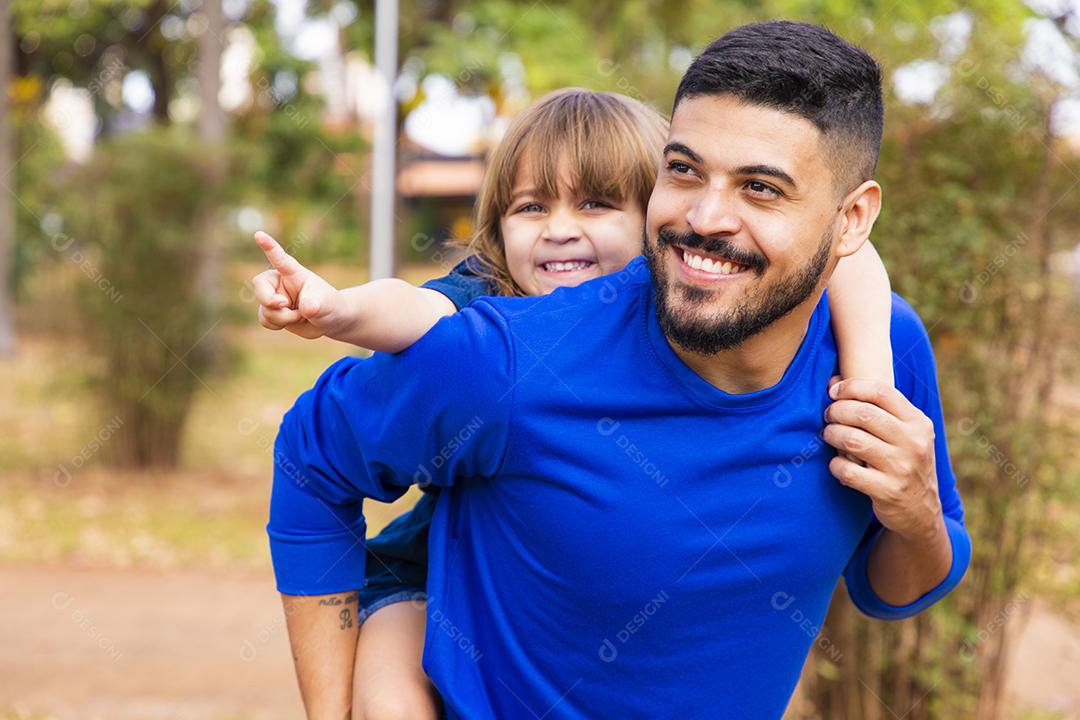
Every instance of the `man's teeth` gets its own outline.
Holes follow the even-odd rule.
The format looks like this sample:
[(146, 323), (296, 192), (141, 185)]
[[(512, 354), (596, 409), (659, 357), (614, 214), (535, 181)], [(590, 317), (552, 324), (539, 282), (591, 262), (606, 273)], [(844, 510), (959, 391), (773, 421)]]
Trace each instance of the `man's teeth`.
[(726, 261), (715, 260), (691, 253), (683, 249), (683, 257), (684, 263), (693, 268), (717, 275), (723, 275), (734, 274), (743, 271), (746, 267)]
[(550, 262), (542, 264), (545, 271), (552, 272), (558, 272), (580, 270), (588, 267), (593, 263), (586, 261), (571, 261), (567, 262)]

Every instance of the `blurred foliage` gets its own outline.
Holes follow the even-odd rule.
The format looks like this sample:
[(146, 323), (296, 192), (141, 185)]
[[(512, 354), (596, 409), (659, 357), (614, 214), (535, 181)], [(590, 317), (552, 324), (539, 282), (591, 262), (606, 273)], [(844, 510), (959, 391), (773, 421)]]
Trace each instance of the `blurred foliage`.
[[(323, 100), (303, 83), (315, 65), (289, 54), (275, 28), (275, 5), (269, 0), (250, 0), (243, 9), (242, 26), (252, 34), (257, 52), (250, 73), (253, 101), (233, 115), (231, 135), (235, 151), (249, 159), (230, 181), (243, 187), (240, 195), (247, 203), (273, 207), (274, 228), (285, 240), (307, 244), (318, 256), (357, 256), (361, 231), (355, 203), (342, 198), (362, 191), (365, 144), (355, 128), (325, 128), (322, 122)], [(132, 120), (121, 102), (120, 85), (132, 70), (146, 71), (154, 91), (153, 120), (166, 126), (175, 123), (170, 107), (177, 99), (193, 97), (198, 35), (206, 31), (196, 2), (87, 0), (58, 2), (51, 0), (14, 0), (19, 72), (39, 89), (28, 98), (30, 115), (47, 99), (47, 89), (59, 78), (89, 89), (101, 124), (101, 137), (128, 130)], [(20, 196), (34, 185), (35, 175), (20, 183)], [(249, 238), (243, 237), (241, 246), (250, 253)]]
[[(241, 186), (245, 204), (269, 209), (270, 221), (266, 224), (285, 245), (302, 252), (308, 261), (330, 258), (355, 258), (366, 251), (366, 228), (361, 225), (358, 207), (364, 204), (367, 143), (355, 127), (330, 127), (323, 124), (324, 99), (311, 91), (308, 81), (316, 64), (299, 59), (287, 50), (274, 25), (275, 6), (267, 0), (255, 0), (248, 5), (242, 25), (253, 34), (256, 52), (249, 75), (254, 94), (252, 104), (233, 115), (232, 133), (234, 148), (247, 160), (243, 171), (232, 180)], [(237, 238), (237, 248), (242, 257), (261, 257), (246, 235)]]
[[(363, 181), (367, 143), (355, 132), (334, 132), (326, 130), (320, 122), (321, 101), (306, 95), (283, 102), (269, 90), (260, 92), (267, 107), (257, 107), (235, 118), (233, 146), (246, 160), (243, 172), (233, 180), (243, 186), (245, 202), (270, 209), (277, 238), (287, 245), (304, 246), (305, 258), (318, 260), (328, 257), (356, 257), (361, 249), (356, 197), (348, 198), (367, 188)], [(256, 86), (271, 85), (274, 73), (286, 71), (272, 66), (259, 68), (255, 74)], [(251, 253), (250, 238), (244, 237), (242, 247), (246, 255)]]
[(885, 15), (849, 16), (846, 23), (862, 24), (863, 33), (851, 35), (883, 61), (891, 88), (891, 71), (913, 60), (938, 60), (952, 71), (931, 105), (904, 105), (887, 93), (887, 124), (877, 176), (884, 189), (884, 210), (874, 230), (874, 241), (884, 256), (895, 288), (917, 307), (934, 341), (953, 461), (975, 550), (963, 585), (929, 613), (898, 623), (881, 623), (858, 616), (841, 592), (835, 600), (821, 635), (843, 654), (838, 663), (819, 644), (805, 672), (803, 689), (790, 714), (807, 718), (1001, 718), (1004, 710), (1005, 671), (1011, 637), (1000, 625), (1036, 592), (1047, 592), (1040, 569), (1075, 555), (1074, 526), (1055, 517), (1062, 503), (1075, 508), (1080, 481), (1071, 451), (1076, 430), (1049, 410), (1049, 401), (1061, 379), (1061, 357), (1078, 336), (1076, 294), (1064, 276), (1053, 271), (1050, 258), (1080, 242), (1080, 204), (1074, 202), (1080, 159), (1049, 134), (1049, 113), (1066, 92), (1040, 73), (1022, 68), (1023, 22), (1033, 14), (1019, 3), (987, 2), (967, 5), (973, 28), (963, 53), (950, 57), (937, 15), (957, 8), (940, 2), (881, 8)]
[(16, 225), (12, 267), (12, 286), (16, 299), (20, 297), (25, 281), (44, 262), (57, 256), (52, 245), (53, 234), (46, 229), (49, 223), (62, 224), (61, 218), (51, 212), (57, 201), (57, 188), (65, 167), (65, 157), (63, 149), (55, 134), (23, 109), (17, 108), (10, 118), (13, 124), (16, 141), (16, 157), (21, 157), (15, 168), (15, 182), (18, 189), (15, 206)]
[(17, 65), (19, 74), (43, 77), (48, 82), (57, 77), (67, 78), (78, 86), (91, 88), (99, 115), (108, 126), (120, 106), (118, 93), (104, 91), (120, 82), (129, 70), (138, 69), (147, 73), (155, 89), (154, 117), (160, 122), (168, 122), (168, 106), (178, 81), (191, 73), (196, 53), (195, 33), (200, 29), (199, 18), (191, 9), (196, 3), (165, 0), (12, 0), (18, 50)]
[(82, 269), (85, 276), (80, 302), (91, 350), (105, 359), (104, 371), (98, 381), (106, 417), (115, 416), (124, 420), (103, 450), (115, 464), (126, 466), (175, 465), (183, 424), (204, 375), (209, 376), (210, 358), (203, 340), (216, 321), (208, 317), (196, 273), (200, 256), (196, 220), (215, 199), (202, 192), (208, 172), (206, 159), (181, 131), (156, 130), (122, 136), (98, 145), (92, 160), (69, 177), (65, 206), (71, 232), (55, 242), (58, 250)]

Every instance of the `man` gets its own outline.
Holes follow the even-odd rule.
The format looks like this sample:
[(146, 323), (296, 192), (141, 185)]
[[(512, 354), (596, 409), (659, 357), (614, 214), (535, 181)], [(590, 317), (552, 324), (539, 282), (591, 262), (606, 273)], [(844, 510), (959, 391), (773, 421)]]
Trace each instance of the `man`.
[[(711, 45), (689, 68), (677, 91), (668, 144), (648, 211), (644, 255), (620, 273), (540, 298), (484, 299), (439, 324), (411, 349), (397, 355), (339, 361), (286, 414), (277, 443), (270, 531), (279, 586), (283, 593), (319, 595), (357, 588), (363, 577), (361, 498), (392, 501), (413, 482), (443, 485), (431, 530), (425, 666), (453, 718), (778, 718), (784, 710), (841, 574), (857, 607), (877, 618), (905, 618), (926, 608), (957, 586), (971, 553), (945, 443), (932, 351), (920, 320), (902, 300), (894, 300), (892, 335), (898, 389), (856, 379), (828, 385), (837, 361), (823, 289), (836, 263), (866, 242), (880, 208), (880, 188), (872, 179), (883, 127), (879, 68), (869, 56), (818, 26), (779, 22), (738, 28)], [(731, 265), (734, 272), (712, 273), (700, 258)]]

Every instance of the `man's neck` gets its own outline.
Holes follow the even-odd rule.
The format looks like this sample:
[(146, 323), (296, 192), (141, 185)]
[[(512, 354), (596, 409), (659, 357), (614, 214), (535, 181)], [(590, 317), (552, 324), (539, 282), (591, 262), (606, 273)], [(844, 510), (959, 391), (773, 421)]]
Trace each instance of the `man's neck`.
[(713, 355), (705, 355), (688, 351), (669, 341), (669, 345), (685, 364), (705, 380), (722, 391), (732, 394), (744, 394), (768, 388), (778, 383), (797, 353), (808, 328), (809, 320), (821, 298), (821, 291), (816, 291), (793, 311), (746, 340), (736, 347)]

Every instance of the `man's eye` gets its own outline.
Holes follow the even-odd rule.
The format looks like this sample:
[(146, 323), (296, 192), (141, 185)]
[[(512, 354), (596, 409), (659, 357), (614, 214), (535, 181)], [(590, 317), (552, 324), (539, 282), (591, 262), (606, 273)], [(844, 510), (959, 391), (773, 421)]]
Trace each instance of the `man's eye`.
[(680, 161), (668, 161), (667, 167), (669, 170), (677, 174), (688, 174), (692, 172), (692, 168), (688, 165)]
[(746, 187), (753, 193), (770, 197), (778, 197), (782, 194), (777, 190), (769, 185), (760, 181), (753, 181), (753, 180), (746, 183)]

